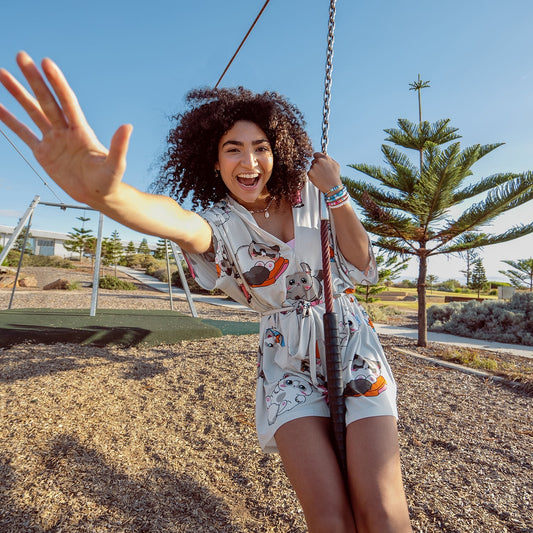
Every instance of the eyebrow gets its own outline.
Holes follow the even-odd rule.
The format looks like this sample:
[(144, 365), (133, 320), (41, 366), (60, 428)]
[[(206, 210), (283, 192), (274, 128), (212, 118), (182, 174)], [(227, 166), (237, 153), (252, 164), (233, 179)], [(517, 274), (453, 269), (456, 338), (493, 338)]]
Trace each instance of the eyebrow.
[[(244, 144), (243, 142), (235, 140), (229, 140), (225, 142), (224, 142), (222, 146), (223, 147), (227, 146), (225, 145), (230, 145), (243, 146)], [(252, 141), (252, 145), (259, 145), (265, 143), (266, 143), (270, 144), (268, 140), (266, 139), (260, 139)]]

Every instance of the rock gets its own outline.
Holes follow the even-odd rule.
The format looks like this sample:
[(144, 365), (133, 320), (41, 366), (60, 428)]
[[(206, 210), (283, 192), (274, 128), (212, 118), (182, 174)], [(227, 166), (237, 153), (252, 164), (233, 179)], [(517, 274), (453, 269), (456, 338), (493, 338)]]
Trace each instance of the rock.
[(43, 287), (43, 290), (65, 290), (67, 289), (69, 285), (69, 281), (65, 279), (60, 278), (55, 281), (48, 284)]
[(0, 288), (12, 288), (14, 284), (15, 280), (15, 276), (7, 275), (2, 275), (4, 276), (0, 276)]
[(21, 279), (20, 279), (18, 283), (20, 287), (33, 288), (37, 287), (38, 286), (37, 279), (33, 276), (27, 276)]

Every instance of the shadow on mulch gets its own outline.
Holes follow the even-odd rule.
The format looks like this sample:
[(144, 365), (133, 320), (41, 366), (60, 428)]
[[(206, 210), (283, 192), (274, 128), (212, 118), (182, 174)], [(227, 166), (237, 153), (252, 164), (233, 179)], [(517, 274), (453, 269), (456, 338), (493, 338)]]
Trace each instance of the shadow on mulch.
[(49, 344), (69, 342), (83, 345), (108, 346), (125, 346), (171, 344), (184, 340), (214, 337), (219, 337), (223, 335), (222, 327), (233, 334), (248, 334), (247, 327), (241, 327), (241, 323), (226, 324), (222, 321), (204, 320), (172, 311), (126, 310), (99, 309), (94, 317), (89, 316), (89, 309), (15, 309), (0, 312), (0, 346), (5, 348), (25, 342)]
[[(100, 517), (78, 516), (77, 529), (85, 531), (94, 528), (101, 531), (115, 528), (122, 531), (170, 531), (176, 522), (176, 517), (182, 517), (184, 531), (203, 531), (208, 523), (213, 531), (235, 532), (241, 530), (231, 524), (231, 513), (224, 500), (186, 474), (173, 470), (159, 457), (155, 458), (158, 465), (139, 476), (130, 476), (109, 463), (101, 453), (79, 441), (76, 437), (66, 434), (59, 434), (40, 450), (42, 470), (51, 485), (60, 486), (63, 494), (82, 495), (109, 509), (109, 513)], [(17, 474), (10, 465), (9, 458), (0, 456), (0, 466), (6, 485), (0, 499), (2, 510), (0, 514), (0, 526), (5, 533), (19, 531), (20, 524), (24, 524), (29, 528), (25, 531), (50, 531), (61, 530), (70, 512), (62, 516), (56, 513), (52, 514), (35, 509), (18, 507), (9, 495), (16, 488)]]

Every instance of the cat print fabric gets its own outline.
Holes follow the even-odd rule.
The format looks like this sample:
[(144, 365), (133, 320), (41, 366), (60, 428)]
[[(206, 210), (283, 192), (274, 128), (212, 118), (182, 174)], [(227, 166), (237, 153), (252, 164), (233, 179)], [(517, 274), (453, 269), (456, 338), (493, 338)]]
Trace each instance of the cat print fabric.
[[(277, 452), (274, 435), (280, 426), (290, 420), (304, 416), (329, 416), (327, 397), (327, 379), (322, 318), (324, 311), (318, 199), (316, 188), (309, 181), (302, 191), (302, 206), (293, 209), (295, 239), (293, 247), (271, 235), (258, 226), (250, 213), (229, 197), (201, 213), (213, 229), (214, 254), (185, 254), (190, 269), (197, 282), (206, 289), (220, 289), (237, 302), (244, 304), (261, 315), (256, 398), (256, 423), (260, 445), (265, 452)], [(396, 387), (390, 369), (370, 320), (352, 294), (354, 284), (373, 284), (378, 277), (374, 257), (365, 272), (358, 270), (345, 259), (336, 246), (334, 225), (330, 228), (331, 268), (335, 311), (338, 317), (347, 410), (347, 423), (369, 416), (397, 415), (395, 400)]]

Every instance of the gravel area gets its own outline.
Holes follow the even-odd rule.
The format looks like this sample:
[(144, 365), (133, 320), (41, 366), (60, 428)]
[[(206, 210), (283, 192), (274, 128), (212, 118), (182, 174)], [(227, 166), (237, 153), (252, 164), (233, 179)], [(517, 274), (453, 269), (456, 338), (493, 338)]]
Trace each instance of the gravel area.
[[(253, 418), (256, 335), (181, 342), (177, 345), (127, 349), (87, 347), (72, 344), (40, 345), (21, 344), (0, 351), (0, 531), (8, 533), (33, 532), (306, 532), (303, 516), (277, 455), (262, 455), (256, 441)], [(391, 337), (381, 338), (398, 383), (402, 464), (413, 529), (422, 532), (533, 532), (533, 400), (524, 390), (440, 367), (397, 351), (398, 347), (423, 355), (434, 355), (440, 347), (417, 348), (413, 340)], [(88, 308), (91, 296), (88, 288), (77, 291), (17, 290), (13, 307)], [(168, 297), (143, 287), (137, 291), (101, 291), (99, 307), (169, 309)], [(198, 303), (199, 316), (237, 320), (257, 320), (254, 314)], [(11, 292), (0, 289), (0, 305), (5, 308)], [(188, 313), (187, 303), (179, 300), (175, 304)]]

